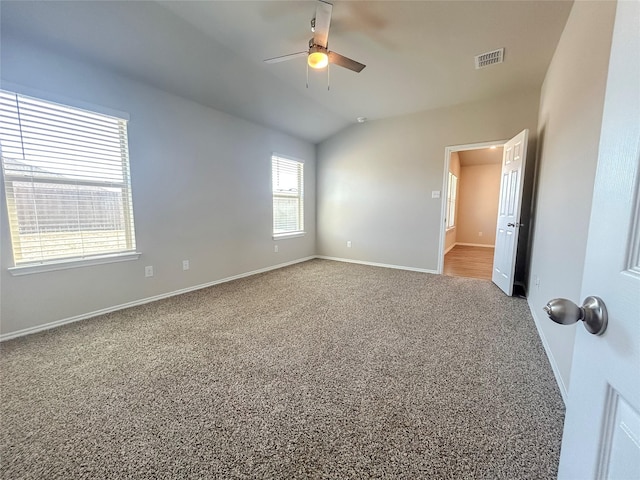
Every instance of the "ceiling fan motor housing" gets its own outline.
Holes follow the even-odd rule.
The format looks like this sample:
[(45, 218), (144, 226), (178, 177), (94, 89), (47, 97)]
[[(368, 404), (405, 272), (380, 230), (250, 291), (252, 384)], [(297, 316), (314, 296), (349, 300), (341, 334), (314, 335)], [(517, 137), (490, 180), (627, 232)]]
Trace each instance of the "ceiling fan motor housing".
[(313, 39), (311, 39), (309, 45), (308, 65), (314, 68), (319, 69), (327, 66), (329, 61), (328, 56), (328, 52), (327, 48), (313, 43)]
[(322, 46), (314, 43), (314, 38), (309, 39), (309, 53), (312, 53), (318, 51), (322, 52), (327, 53), (328, 49), (328, 43), (326, 47)]

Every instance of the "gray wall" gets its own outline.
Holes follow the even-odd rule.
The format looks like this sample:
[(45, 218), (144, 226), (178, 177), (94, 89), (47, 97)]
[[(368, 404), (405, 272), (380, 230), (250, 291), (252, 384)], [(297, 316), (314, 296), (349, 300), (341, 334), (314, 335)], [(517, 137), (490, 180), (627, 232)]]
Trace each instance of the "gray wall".
[[(310, 256), (315, 253), (315, 149), (314, 145), (219, 112), (77, 61), (38, 49), (10, 38), (3, 38), (1, 56), (3, 89), (10, 82), (41, 91), (44, 98), (93, 104), (130, 113), (129, 134), (133, 200), (138, 251), (143, 252), (140, 260), (13, 277), (7, 271), (12, 262), (5, 201), (1, 201), (1, 333), (5, 334), (198, 285)], [(272, 213), (270, 156), (273, 151), (305, 161), (305, 224), (307, 235), (301, 238), (278, 240), (279, 253), (275, 254), (272, 236)], [(154, 278), (144, 278), (144, 265), (154, 265)], [(182, 272), (182, 259), (190, 259), (190, 270)]]
[[(136, 231), (141, 260), (15, 277), (5, 269), (12, 264), (5, 202), (1, 202), (0, 332), (4, 334), (163, 294), (317, 254), (431, 270), (437, 270), (442, 198), (431, 199), (431, 190), (443, 190), (445, 146), (508, 139), (524, 128), (530, 128), (529, 166), (537, 133), (540, 139), (531, 249), (529, 301), (553, 367), (564, 386), (568, 388), (575, 327), (557, 326), (541, 316), (541, 308), (548, 299), (560, 296), (579, 300), (615, 2), (576, 2), (546, 77), (541, 97), (537, 91), (503, 95), (496, 99), (356, 125), (317, 146), (207, 108), (83, 63), (4, 38), (1, 51), (2, 79), (54, 96), (128, 112), (130, 116), (130, 150)], [(305, 160), (306, 237), (279, 241), (279, 254), (274, 254), (271, 233), (270, 156), (272, 151)], [(156, 277), (144, 279), (144, 265), (154, 265)], [(182, 272), (181, 260), (190, 259), (191, 270)]]
[[(534, 158), (539, 96), (538, 90), (514, 94), (506, 94), (494, 99), (356, 125), (319, 144), (317, 172), (318, 202), (317, 206), (318, 254), (328, 256), (437, 271), (443, 198), (432, 199), (431, 191), (442, 191), (445, 166), (445, 146), (509, 139), (525, 128), (530, 129), (529, 158)], [(352, 248), (346, 248), (346, 240), (352, 240)]]
[(580, 294), (597, 157), (609, 55), (615, 10), (615, 2), (575, 2), (544, 82), (541, 95), (538, 131), (539, 139), (539, 156), (530, 265), (529, 302), (557, 376), (561, 378), (566, 394), (569, 384), (575, 332), (575, 326), (559, 326), (547, 319), (541, 309), (550, 298), (564, 297), (580, 303)]

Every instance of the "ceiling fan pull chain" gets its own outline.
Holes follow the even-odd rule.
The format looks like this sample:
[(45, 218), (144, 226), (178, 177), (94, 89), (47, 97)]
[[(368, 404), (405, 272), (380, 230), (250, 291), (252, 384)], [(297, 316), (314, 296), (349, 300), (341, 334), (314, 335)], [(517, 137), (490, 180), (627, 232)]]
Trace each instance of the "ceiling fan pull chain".
[(306, 69), (306, 87), (308, 90), (309, 84), (309, 67), (307, 62)]
[(327, 65), (327, 89), (329, 92), (330, 88), (330, 67), (331, 66)]

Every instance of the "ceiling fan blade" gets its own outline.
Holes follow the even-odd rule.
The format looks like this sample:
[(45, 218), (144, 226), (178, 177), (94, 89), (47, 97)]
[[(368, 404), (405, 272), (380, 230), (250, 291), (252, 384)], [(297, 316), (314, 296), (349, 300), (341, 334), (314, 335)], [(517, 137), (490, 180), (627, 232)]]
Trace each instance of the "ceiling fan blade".
[(326, 2), (322, 0), (318, 0), (318, 5), (316, 10), (315, 23), (315, 29), (313, 43), (326, 48), (328, 43), (328, 37), (331, 18), (332, 10), (332, 4)]
[(308, 56), (308, 51), (302, 51), (304, 52), (299, 52), (282, 56), (272, 58), (263, 60), (266, 63), (277, 63), (289, 60), (300, 57), (307, 56)]
[(341, 55), (335, 52), (328, 52), (329, 62), (336, 65), (343, 67), (358, 73), (362, 71), (365, 67), (367, 66), (356, 61)]

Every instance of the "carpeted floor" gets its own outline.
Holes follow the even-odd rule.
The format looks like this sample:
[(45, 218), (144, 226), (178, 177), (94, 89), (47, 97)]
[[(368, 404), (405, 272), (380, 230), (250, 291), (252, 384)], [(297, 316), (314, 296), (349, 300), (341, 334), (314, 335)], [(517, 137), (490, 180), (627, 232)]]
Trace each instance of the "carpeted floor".
[(355, 478), (442, 479), (550, 479), (556, 476), (564, 412), (564, 407), (525, 300), (505, 296), (489, 281), (433, 275), (320, 260), (315, 260), (69, 325), (1, 344), (0, 471), (4, 479), (228, 478), (233, 479)]

